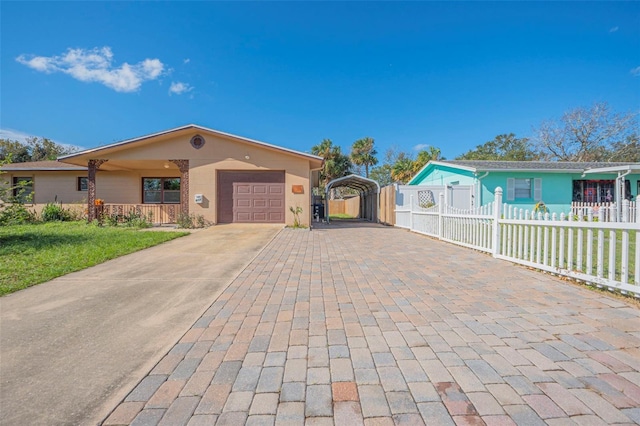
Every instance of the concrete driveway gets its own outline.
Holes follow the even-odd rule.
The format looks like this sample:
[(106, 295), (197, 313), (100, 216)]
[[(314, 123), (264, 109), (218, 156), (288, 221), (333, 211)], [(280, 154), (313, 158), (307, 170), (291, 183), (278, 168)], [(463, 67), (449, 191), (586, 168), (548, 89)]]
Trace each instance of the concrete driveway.
[(640, 424), (640, 310), (634, 305), (480, 253), (394, 228), (338, 222), (328, 227), (310, 232), (285, 228), (225, 290), (197, 322), (106, 419), (104, 425), (319, 425), (576, 425)]
[(226, 286), (283, 227), (273, 225), (223, 225), (196, 232), (188, 236), (98, 265), (7, 296), (0, 299), (0, 425), (96, 424), (119, 401), (180, 338), (209, 306)]

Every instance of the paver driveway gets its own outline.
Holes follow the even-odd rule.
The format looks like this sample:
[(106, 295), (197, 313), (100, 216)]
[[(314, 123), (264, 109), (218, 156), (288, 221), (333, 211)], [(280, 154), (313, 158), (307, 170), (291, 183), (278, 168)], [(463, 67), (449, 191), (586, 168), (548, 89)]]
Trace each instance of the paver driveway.
[(494, 259), (486, 255), (430, 239), (398, 229), (371, 225), (336, 225), (311, 231), (284, 229), (230, 285), (179, 342), (108, 417), (104, 424), (167, 425), (281, 425), (502, 424), (632, 424), (640, 422), (640, 310), (622, 301), (562, 281), (557, 278)]
[(208, 307), (214, 298), (282, 228), (274, 225), (233, 225), (213, 227), (176, 240), (109, 261), (0, 298), (0, 425), (23, 426), (97, 424), (149, 370)]

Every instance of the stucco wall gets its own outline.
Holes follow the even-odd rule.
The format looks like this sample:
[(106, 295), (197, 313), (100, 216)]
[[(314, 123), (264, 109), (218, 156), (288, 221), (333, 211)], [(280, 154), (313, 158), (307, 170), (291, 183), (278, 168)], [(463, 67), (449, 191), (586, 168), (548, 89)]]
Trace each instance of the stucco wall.
[[(207, 220), (217, 223), (217, 170), (276, 170), (285, 172), (285, 204), (286, 224), (292, 225), (294, 220), (290, 207), (300, 207), (304, 210), (300, 217), (301, 224), (309, 225), (310, 209), (310, 188), (309, 183), (310, 161), (303, 157), (247, 142), (194, 130), (195, 131), (178, 136), (165, 135), (155, 138), (150, 142), (137, 142), (129, 147), (125, 145), (117, 149), (110, 149), (86, 158), (97, 158), (109, 160), (102, 168), (96, 179), (97, 197), (113, 203), (141, 203), (141, 177), (181, 176), (176, 166), (167, 161), (174, 159), (189, 159), (189, 209), (191, 213), (204, 216)], [(203, 136), (206, 143), (199, 149), (193, 148), (190, 143), (191, 138), (197, 134)], [(137, 171), (133, 172), (118, 172), (105, 170), (116, 165), (133, 168)], [(294, 194), (291, 188), (295, 185), (302, 185), (303, 194)], [(200, 204), (195, 203), (194, 198), (195, 194), (202, 194), (204, 202)], [(154, 170), (139, 171), (145, 163), (154, 165)], [(164, 163), (170, 166), (169, 170), (162, 168)]]
[(77, 177), (87, 176), (85, 172), (63, 171), (18, 171), (4, 173), (0, 178), (9, 183), (13, 181), (13, 177), (29, 177), (33, 179), (33, 189), (34, 193), (33, 200), (33, 204), (45, 204), (56, 200), (63, 203), (77, 203), (86, 202), (87, 191), (77, 191)]

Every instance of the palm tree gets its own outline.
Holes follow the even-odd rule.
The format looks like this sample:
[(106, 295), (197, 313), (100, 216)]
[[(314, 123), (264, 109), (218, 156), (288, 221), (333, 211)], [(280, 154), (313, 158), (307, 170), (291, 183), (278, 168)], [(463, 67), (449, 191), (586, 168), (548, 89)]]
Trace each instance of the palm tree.
[(348, 156), (342, 154), (340, 147), (333, 145), (333, 142), (329, 139), (324, 139), (321, 143), (312, 147), (311, 150), (312, 154), (320, 156), (324, 158), (324, 162), (323, 167), (320, 173), (320, 180), (323, 187), (332, 180), (346, 175), (350, 172), (352, 165)]
[(365, 177), (369, 178), (369, 166), (377, 165), (378, 161), (376, 157), (377, 152), (374, 148), (374, 139), (369, 137), (365, 137), (354, 142), (352, 146), (351, 155), (351, 161), (355, 164), (360, 166), (364, 165), (365, 169)]
[(406, 154), (401, 152), (398, 156), (395, 162), (392, 167), (391, 171), (391, 175), (393, 179), (397, 182), (406, 183), (411, 179), (414, 173), (414, 162), (411, 157)]
[(441, 151), (438, 147), (429, 146), (428, 150), (423, 150), (419, 152), (414, 163), (413, 172), (416, 173), (422, 169), (429, 161), (437, 161), (445, 159), (441, 156)]

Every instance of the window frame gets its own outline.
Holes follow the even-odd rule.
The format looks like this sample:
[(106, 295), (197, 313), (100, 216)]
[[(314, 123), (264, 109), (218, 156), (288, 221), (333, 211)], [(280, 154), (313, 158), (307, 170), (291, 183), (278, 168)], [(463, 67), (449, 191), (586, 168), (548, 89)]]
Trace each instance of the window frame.
[[(88, 191), (88, 177), (86, 176), (78, 176), (76, 182), (76, 190), (80, 192), (84, 192)], [(82, 187), (82, 183), (81, 183), (84, 179), (86, 183), (86, 186), (83, 190)]]
[[(153, 205), (166, 204), (180, 204), (182, 196), (181, 191), (182, 185), (182, 181), (180, 177), (154, 177), (148, 176), (146, 177), (142, 177), (141, 184), (141, 191), (142, 189), (141, 200), (142, 204), (149, 204)], [(145, 195), (147, 191), (145, 188), (145, 180), (160, 180), (160, 190), (152, 190), (155, 192), (160, 192), (160, 202), (150, 202), (146, 201)], [(175, 180), (176, 178), (179, 182), (179, 190), (165, 190), (165, 181), (171, 180)], [(177, 192), (178, 196), (178, 201), (165, 201), (165, 192), (169, 192), (173, 193)]]
[[(26, 204), (33, 204), (35, 195), (34, 188), (34, 180), (35, 180), (33, 176), (12, 176), (12, 188), (11, 192), (14, 199), (19, 199), (21, 203)], [(29, 181), (31, 184), (24, 185), (23, 188), (27, 188), (26, 193), (18, 194), (20, 184), (18, 183), (21, 181)], [(25, 198), (31, 196), (31, 200), (29, 201)]]
[[(529, 201), (537, 202), (542, 201), (542, 178), (526, 177), (521, 177), (517, 178), (513, 177), (511, 178), (507, 178), (507, 183), (506, 200), (516, 202), (531, 202)], [(528, 197), (516, 196), (516, 181), (528, 180), (529, 184)], [(522, 192), (522, 187), (518, 189)]]

